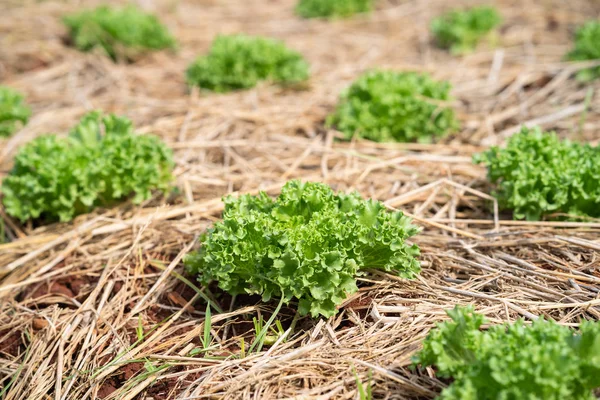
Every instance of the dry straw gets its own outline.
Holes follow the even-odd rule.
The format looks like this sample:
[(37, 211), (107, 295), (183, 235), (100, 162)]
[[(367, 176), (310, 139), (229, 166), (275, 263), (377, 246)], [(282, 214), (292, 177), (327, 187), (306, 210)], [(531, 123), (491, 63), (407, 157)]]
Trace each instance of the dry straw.
[[(600, 84), (583, 87), (570, 78), (586, 64), (567, 64), (560, 60), (569, 47), (572, 28), (600, 11), (593, 1), (558, 1), (498, 2), (506, 22), (502, 30), (502, 46), (456, 59), (432, 46), (428, 31), (429, 19), (449, 6), (443, 0), (381, 1), (373, 14), (335, 22), (298, 20), (293, 14), (294, 1), (140, 1), (160, 15), (180, 41), (179, 54), (155, 53), (131, 65), (117, 65), (99, 54), (81, 54), (63, 44), (64, 31), (59, 17), (80, 3), (90, 6), (98, 2), (30, 1), (6, 1), (0, 25), (0, 77), (3, 83), (23, 91), (35, 110), (28, 127), (0, 145), (0, 174), (5, 177), (18, 146), (45, 132), (65, 132), (87, 109), (100, 108), (129, 116), (143, 132), (156, 132), (175, 149), (177, 183), (182, 195), (172, 199), (154, 198), (138, 208), (128, 204), (77, 218), (73, 223), (40, 227), (20, 226), (1, 213), (11, 242), (0, 244), (0, 392), (4, 399), (191, 399), (212, 398), (349, 399), (357, 397), (355, 372), (365, 384), (372, 370), (374, 394), (379, 398), (413, 399), (434, 397), (445, 386), (430, 371), (410, 372), (410, 358), (431, 327), (446, 318), (444, 311), (458, 304), (472, 304), (493, 322), (548, 317), (570, 326), (600, 317), (600, 223), (515, 222), (495, 209), (482, 167), (471, 165), (470, 156), (490, 143), (500, 143), (525, 122), (555, 129), (562, 135), (598, 143), (600, 128)], [(181, 257), (194, 245), (196, 237), (221, 215), (220, 197), (228, 193), (256, 193), (260, 188), (274, 195), (289, 178), (325, 181), (340, 190), (354, 189), (410, 213), (425, 230), (415, 239), (422, 249), (423, 274), (412, 283), (377, 271), (363, 278), (360, 291), (347, 300), (337, 316), (327, 321), (302, 319), (290, 330), (294, 310), (284, 308), (279, 314), (286, 337), (256, 353), (247, 352), (253, 340), (252, 317), (268, 319), (276, 304), (262, 304), (246, 299), (218, 299), (223, 312), (212, 309), (210, 358), (194, 352), (205, 333), (203, 296), (217, 296), (201, 288), (199, 294), (182, 280)], [(338, 93), (363, 71), (373, 67), (425, 70), (454, 84), (455, 106), (464, 125), (460, 133), (433, 145), (338, 142), (334, 131), (324, 131), (321, 123), (334, 106)], [(306, 91), (292, 91), (265, 84), (252, 90), (224, 95), (206, 95), (186, 89), (183, 70), (196, 55), (206, 50), (215, 33), (241, 32), (277, 37), (307, 56), (314, 74)]]

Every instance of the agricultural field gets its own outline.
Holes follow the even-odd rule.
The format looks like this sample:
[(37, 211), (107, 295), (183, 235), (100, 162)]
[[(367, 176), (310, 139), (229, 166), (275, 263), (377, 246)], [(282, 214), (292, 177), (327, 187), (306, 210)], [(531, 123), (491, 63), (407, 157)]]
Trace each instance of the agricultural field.
[(600, 1), (593, 0), (498, 0), (493, 2), (445, 0), (0, 0), (0, 400), (291, 399), (593, 400), (600, 397)]

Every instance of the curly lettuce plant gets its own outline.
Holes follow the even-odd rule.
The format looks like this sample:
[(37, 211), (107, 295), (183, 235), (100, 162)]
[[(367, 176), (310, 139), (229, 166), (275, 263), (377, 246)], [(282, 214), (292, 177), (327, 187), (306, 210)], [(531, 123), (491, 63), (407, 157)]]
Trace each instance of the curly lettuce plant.
[(134, 204), (138, 204), (150, 197), (152, 189), (166, 191), (171, 184), (173, 163), (171, 151), (155, 136), (134, 134), (131, 122), (126, 118), (110, 115), (104, 117), (98, 112), (91, 112), (83, 117), (66, 138), (50, 135), (40, 136), (21, 148), (16, 156), (14, 166), (2, 184), (3, 202), (7, 213), (22, 221), (39, 218), (50, 220), (68, 221), (79, 214), (87, 212), (98, 206), (109, 206), (130, 196)]
[(447, 82), (434, 81), (429, 75), (414, 72), (370, 71), (360, 77), (345, 91), (341, 94), (339, 103), (334, 113), (328, 117), (327, 125), (334, 126), (349, 139), (355, 135), (378, 142), (390, 141), (407, 142), (431, 142), (434, 138), (443, 136), (456, 129), (458, 125), (453, 109), (449, 106), (451, 85)]
[(31, 114), (31, 110), (24, 102), (23, 96), (18, 92), (6, 86), (0, 86), (0, 138), (10, 136), (27, 123)]
[[(600, 21), (589, 21), (577, 30), (575, 37), (575, 41), (574, 48), (566, 56), (567, 60), (576, 61), (600, 60)], [(589, 81), (600, 78), (600, 66), (580, 70), (577, 75), (577, 79), (581, 81)]]
[(132, 5), (122, 8), (113, 8), (105, 4), (94, 9), (86, 10), (64, 17), (63, 21), (68, 28), (74, 46), (80, 50), (85, 52), (100, 48), (115, 61), (119, 59), (130, 60), (134, 59), (144, 52), (176, 47), (176, 43), (166, 27), (160, 23), (156, 16), (147, 13)]
[(499, 399), (558, 400), (594, 400), (593, 389), (600, 387), (600, 323), (584, 321), (577, 332), (554, 321), (539, 319), (528, 326), (521, 320), (511, 324), (496, 325), (483, 332), (480, 327), (488, 322), (484, 317), (473, 312), (472, 307), (462, 308), (457, 306), (454, 310), (448, 311), (451, 321), (441, 323), (429, 333), (423, 344), (423, 348), (413, 359), (414, 365), (435, 366), (437, 377), (453, 378), (453, 382), (439, 396), (439, 400), (495, 400)]
[(600, 148), (559, 139), (554, 132), (542, 132), (538, 127), (530, 129), (523, 126), (521, 131), (510, 138), (505, 148), (493, 147), (487, 151), (474, 157), (475, 163), (481, 163), (487, 167), (489, 180), (497, 185), (495, 193), (501, 207), (513, 210), (514, 219), (536, 220), (553, 213), (565, 213), (571, 216), (583, 216), (600, 217), (600, 162)]
[(502, 20), (501, 16), (495, 8), (486, 6), (481, 6), (465, 10), (454, 10), (444, 15), (433, 20), (431, 24), (431, 30), (439, 46), (443, 48), (448, 49), (454, 54), (468, 53), (474, 50), (479, 42), (495, 28), (501, 24)]
[(373, 7), (374, 0), (300, 0), (296, 7), (296, 14), (304, 18), (346, 18), (358, 13), (362, 13), (370, 11)]
[(297, 298), (299, 314), (331, 316), (338, 312), (336, 308), (348, 295), (357, 291), (356, 277), (362, 275), (365, 268), (381, 269), (409, 279), (415, 277), (421, 269), (418, 261), (419, 247), (407, 243), (407, 239), (418, 233), (419, 229), (401, 212), (388, 212), (382, 203), (372, 200), (363, 200), (358, 193), (349, 194), (335, 193), (325, 184), (290, 181), (283, 187), (280, 196), (274, 200), (264, 193), (254, 196), (226, 197), (223, 221), (217, 223), (201, 239), (201, 249), (188, 255), (184, 261), (190, 273), (198, 274), (198, 280), (204, 284), (216, 281), (221, 289), (233, 295), (244, 293), (261, 295), (264, 301), (281, 297), (285, 303)]
[(220, 35), (214, 41), (208, 54), (198, 57), (188, 68), (186, 74), (189, 85), (216, 92), (225, 92), (235, 90), (252, 88), (260, 81), (268, 80), (280, 84), (295, 84), (306, 80), (309, 76), (309, 65), (300, 53), (290, 49), (283, 43), (273, 39), (241, 35)]

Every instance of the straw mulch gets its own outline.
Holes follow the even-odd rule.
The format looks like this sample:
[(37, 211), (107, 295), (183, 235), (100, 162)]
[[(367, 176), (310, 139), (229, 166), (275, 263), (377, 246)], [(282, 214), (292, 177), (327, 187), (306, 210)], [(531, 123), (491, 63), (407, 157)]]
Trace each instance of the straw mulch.
[[(66, 46), (59, 16), (96, 1), (4, 1), (0, 30), (0, 80), (24, 92), (35, 111), (28, 126), (0, 146), (0, 176), (6, 176), (17, 147), (40, 134), (67, 131), (85, 111), (96, 108), (129, 116), (141, 131), (157, 133), (175, 149), (178, 195), (154, 198), (139, 208), (128, 204), (78, 217), (73, 223), (44, 226), (21, 225), (1, 214), (10, 241), (0, 245), (0, 396), (4, 399), (162, 399), (241, 398), (348, 399), (357, 397), (356, 378), (371, 385), (376, 398), (431, 399), (445, 386), (431, 371), (411, 372), (409, 359), (427, 333), (455, 304), (471, 304), (494, 323), (545, 316), (571, 326), (600, 316), (600, 223), (519, 222), (497, 212), (483, 168), (471, 164), (471, 156), (491, 143), (501, 143), (523, 123), (555, 129), (563, 136), (597, 143), (600, 138), (600, 85), (580, 86), (571, 77), (581, 65), (562, 63), (562, 56), (569, 48), (574, 26), (600, 14), (600, 4), (593, 1), (534, 0), (497, 2), (505, 19), (499, 48), (481, 47), (477, 53), (458, 59), (432, 47), (427, 27), (431, 18), (451, 6), (442, 0), (381, 0), (372, 15), (334, 22), (300, 20), (293, 15), (294, 1), (139, 0), (140, 4), (158, 13), (181, 41), (178, 53), (154, 53), (130, 65), (115, 65), (99, 54), (82, 54)], [(295, 311), (284, 307), (277, 316), (286, 332), (284, 339), (253, 353), (246, 352), (254, 339), (252, 317), (268, 319), (277, 304), (262, 304), (254, 298), (232, 299), (213, 290), (223, 312), (212, 311), (212, 348), (206, 357), (197, 353), (204, 330), (205, 303), (183, 278), (182, 256), (196, 245), (196, 238), (221, 215), (223, 194), (265, 190), (275, 196), (286, 179), (321, 180), (340, 190), (355, 189), (411, 214), (424, 231), (414, 239), (421, 246), (423, 271), (418, 280), (408, 281), (376, 272), (361, 278), (361, 290), (346, 301), (337, 316), (329, 320), (302, 318), (291, 327)], [(427, 71), (452, 83), (463, 130), (435, 145), (338, 142), (334, 131), (323, 129), (323, 119), (334, 107), (338, 93), (363, 71), (375, 67)], [(281, 38), (307, 56), (314, 72), (306, 90), (286, 90), (266, 84), (248, 91), (224, 95), (207, 95), (187, 90), (182, 73), (195, 56), (205, 51), (216, 33), (244, 32)], [(243, 337), (246, 354), (240, 357)]]

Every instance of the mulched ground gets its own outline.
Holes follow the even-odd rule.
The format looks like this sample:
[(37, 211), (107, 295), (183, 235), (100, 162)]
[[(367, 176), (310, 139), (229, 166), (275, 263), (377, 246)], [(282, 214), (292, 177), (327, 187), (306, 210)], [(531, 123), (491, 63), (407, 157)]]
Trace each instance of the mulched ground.
[[(82, 54), (67, 46), (60, 16), (98, 1), (4, 1), (0, 24), (0, 81), (24, 92), (34, 111), (30, 123), (11, 139), (0, 142), (0, 179), (9, 171), (17, 147), (48, 131), (65, 134), (83, 113), (94, 108), (129, 116), (140, 131), (158, 134), (175, 150), (178, 195), (154, 198), (137, 208), (129, 204), (80, 216), (70, 224), (21, 225), (1, 213), (10, 241), (0, 245), (0, 399), (136, 399), (243, 398), (348, 399), (356, 397), (356, 375), (366, 383), (370, 372), (375, 398), (433, 399), (445, 385), (429, 371), (413, 372), (407, 366), (428, 331), (456, 304), (471, 304), (494, 323), (545, 316), (571, 326), (600, 316), (600, 223), (513, 222), (509, 213), (495, 214), (484, 169), (471, 163), (472, 155), (509, 137), (522, 124), (538, 124), (563, 136), (596, 144), (600, 141), (600, 82), (583, 87), (571, 78), (582, 65), (563, 63), (576, 25), (600, 15), (600, 4), (594, 1), (533, 0), (496, 2), (505, 19), (497, 48), (482, 46), (474, 54), (457, 58), (433, 47), (428, 28), (431, 18), (454, 6), (476, 4), (466, 1), (418, 0), (413, 1), (379, 0), (376, 12), (344, 21), (306, 21), (293, 16), (295, 0), (261, 1), (171, 0), (139, 1), (141, 5), (159, 14), (181, 43), (178, 53), (156, 52), (130, 64), (114, 64), (101, 54)], [(421, 246), (423, 272), (417, 280), (407, 281), (375, 272), (361, 279), (360, 290), (343, 304), (338, 315), (328, 320), (299, 319), (293, 328), (294, 304), (277, 315), (288, 335), (286, 340), (251, 354), (247, 352), (253, 340), (253, 318), (269, 318), (277, 304), (263, 304), (253, 297), (235, 299), (211, 289), (223, 313), (212, 312), (212, 348), (205, 357), (200, 352), (206, 305), (182, 276), (181, 257), (196, 245), (195, 238), (220, 216), (223, 194), (264, 190), (275, 196), (286, 179), (321, 180), (340, 190), (354, 189), (412, 214), (424, 232), (414, 239)], [(450, 79), (462, 129), (439, 143), (428, 145), (336, 141), (337, 133), (322, 126), (326, 115), (333, 110), (339, 92), (361, 73), (373, 67), (427, 71), (438, 79)], [(189, 63), (208, 48), (215, 34), (235, 32), (277, 37), (304, 54), (311, 64), (312, 76), (306, 90), (286, 90), (266, 83), (247, 91), (221, 95), (203, 95), (186, 87), (183, 72)]]

